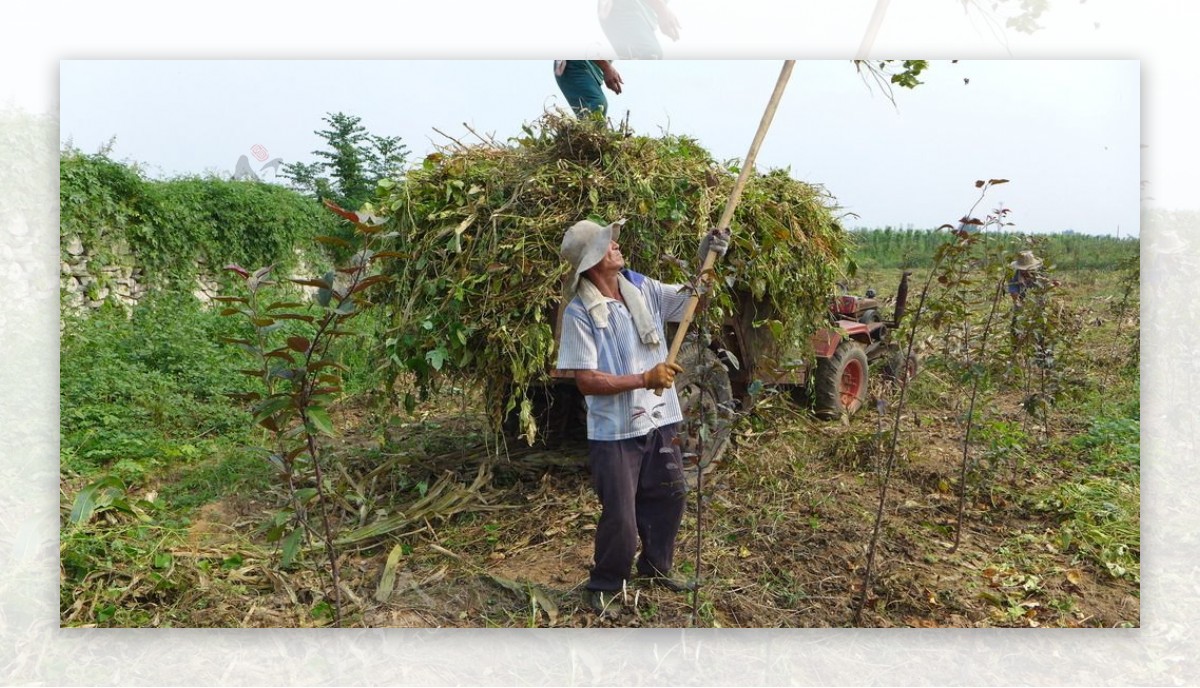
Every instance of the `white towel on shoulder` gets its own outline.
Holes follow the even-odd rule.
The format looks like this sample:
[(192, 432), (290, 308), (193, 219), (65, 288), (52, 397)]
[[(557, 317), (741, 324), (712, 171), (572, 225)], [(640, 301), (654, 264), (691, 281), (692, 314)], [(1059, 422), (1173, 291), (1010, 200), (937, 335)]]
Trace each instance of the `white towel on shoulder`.
[[(650, 313), (641, 291), (623, 275), (618, 274), (618, 286), (626, 307), (629, 311), (635, 327), (642, 342), (650, 346), (657, 346), (661, 341), (658, 327)], [(608, 305), (609, 301), (589, 279), (581, 277), (576, 291), (597, 328), (604, 329), (608, 327)]]

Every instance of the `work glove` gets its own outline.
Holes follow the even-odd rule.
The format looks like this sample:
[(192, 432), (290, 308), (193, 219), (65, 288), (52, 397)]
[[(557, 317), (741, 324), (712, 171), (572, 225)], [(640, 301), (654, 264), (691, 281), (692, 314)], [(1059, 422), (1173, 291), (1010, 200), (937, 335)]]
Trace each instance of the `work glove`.
[(669, 388), (673, 385), (674, 379), (677, 373), (682, 373), (684, 370), (679, 364), (663, 362), (656, 365), (642, 374), (643, 386), (647, 389), (659, 390)]
[(728, 249), (730, 237), (730, 232), (728, 228), (722, 229), (715, 228), (710, 230), (700, 242), (698, 258), (702, 264), (710, 250), (715, 252), (720, 256), (724, 256)]

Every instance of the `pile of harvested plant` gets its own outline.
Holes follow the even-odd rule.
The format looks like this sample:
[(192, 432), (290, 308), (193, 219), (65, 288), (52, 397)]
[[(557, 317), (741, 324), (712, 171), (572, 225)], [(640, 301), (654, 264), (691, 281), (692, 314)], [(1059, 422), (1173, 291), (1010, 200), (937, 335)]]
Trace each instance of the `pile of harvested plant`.
[[(627, 217), (620, 241), (630, 267), (666, 282), (682, 283), (694, 278), (697, 242), (718, 220), (738, 174), (737, 161), (720, 164), (692, 138), (674, 135), (652, 137), (636, 134), (627, 126), (547, 114), (506, 143), (485, 140), (477, 146), (455, 142), (430, 155), (403, 180), (384, 189), (374, 211), (390, 219), (395, 238), (387, 249), (400, 257), (388, 267), (396, 281), (382, 301), (391, 325), (385, 344), (393, 371), (412, 373), (416, 389), (404, 399), (409, 409), (447, 377), (462, 374), (483, 385), (490, 418), (497, 422), (520, 403), (529, 384), (544, 381), (555, 357), (553, 323), (567, 265), (558, 256), (561, 237), (568, 226), (587, 217), (604, 223)], [(760, 323), (782, 341), (802, 342), (820, 324), (849, 241), (837, 220), (832, 199), (822, 188), (792, 179), (784, 169), (751, 176), (732, 222), (732, 247), (716, 269), (717, 285), (704, 325), (715, 328), (734, 307), (736, 293), (750, 294), (772, 316)]]

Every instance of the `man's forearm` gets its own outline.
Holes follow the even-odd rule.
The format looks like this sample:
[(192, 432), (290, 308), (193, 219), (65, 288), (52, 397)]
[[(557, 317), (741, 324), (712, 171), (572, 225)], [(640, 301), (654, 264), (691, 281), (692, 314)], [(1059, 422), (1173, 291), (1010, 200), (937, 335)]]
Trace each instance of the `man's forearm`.
[(615, 375), (594, 370), (577, 370), (575, 374), (576, 385), (583, 395), (612, 395), (643, 388), (645, 388), (644, 374)]

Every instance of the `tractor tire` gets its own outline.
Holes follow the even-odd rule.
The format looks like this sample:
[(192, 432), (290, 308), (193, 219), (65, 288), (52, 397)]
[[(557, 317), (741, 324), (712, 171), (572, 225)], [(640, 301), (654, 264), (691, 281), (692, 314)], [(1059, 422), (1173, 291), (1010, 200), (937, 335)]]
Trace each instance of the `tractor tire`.
[(829, 359), (818, 359), (814, 381), (815, 393), (814, 405), (816, 416), (828, 420), (854, 415), (864, 403), (868, 392), (868, 360), (862, 346), (853, 341), (843, 341)]
[(903, 351), (897, 348), (888, 353), (887, 358), (882, 368), (883, 379), (896, 383), (913, 380), (919, 370), (919, 361), (915, 353), (906, 357)]
[(687, 339), (680, 350), (677, 361), (685, 370), (675, 377), (675, 385), (684, 419), (679, 434), (688, 485), (694, 488), (701, 470), (706, 475), (715, 469), (730, 446), (735, 409), (735, 403), (728, 371), (715, 353), (702, 345), (696, 339)]
[[(587, 441), (587, 411), (585, 398), (572, 383), (560, 383), (548, 385), (531, 385), (527, 391), (527, 397), (531, 404), (531, 414), (537, 426), (537, 430), (534, 445), (553, 448), (577, 441)], [(524, 445), (523, 427), (520, 422), (520, 409), (512, 410), (505, 419), (503, 427), (504, 433), (509, 439), (518, 439)]]

